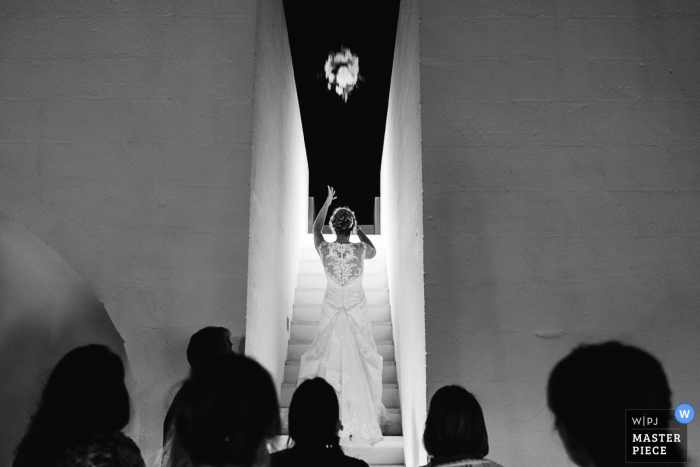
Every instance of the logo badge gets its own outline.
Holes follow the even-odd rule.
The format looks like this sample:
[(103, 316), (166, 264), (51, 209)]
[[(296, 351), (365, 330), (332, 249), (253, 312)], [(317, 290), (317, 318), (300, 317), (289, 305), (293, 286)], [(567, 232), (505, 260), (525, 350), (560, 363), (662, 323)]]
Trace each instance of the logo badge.
[(679, 405), (675, 408), (674, 415), (677, 421), (682, 424), (687, 424), (691, 422), (694, 418), (695, 412), (693, 408), (690, 404), (683, 403)]

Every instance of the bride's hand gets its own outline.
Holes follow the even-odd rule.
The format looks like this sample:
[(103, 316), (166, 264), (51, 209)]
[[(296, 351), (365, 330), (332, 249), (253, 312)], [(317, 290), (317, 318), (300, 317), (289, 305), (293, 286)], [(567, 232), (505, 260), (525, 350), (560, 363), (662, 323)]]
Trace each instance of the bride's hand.
[(329, 186), (327, 186), (328, 190), (328, 195), (326, 201), (329, 205), (331, 204), (332, 200), (336, 199), (335, 192), (333, 188)]

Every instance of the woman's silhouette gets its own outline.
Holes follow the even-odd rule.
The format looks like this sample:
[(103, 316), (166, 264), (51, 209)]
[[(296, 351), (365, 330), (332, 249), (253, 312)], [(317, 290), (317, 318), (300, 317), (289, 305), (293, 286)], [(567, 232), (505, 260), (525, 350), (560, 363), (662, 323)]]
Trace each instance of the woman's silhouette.
[(139, 449), (133, 441), (121, 432), (130, 420), (130, 400), (124, 381), (124, 368), (121, 358), (102, 345), (92, 344), (71, 350), (61, 359), (53, 370), (46, 384), (38, 409), (32, 418), (27, 431), (17, 448), (13, 467), (52, 466), (144, 467), (144, 463)]
[[(328, 196), (315, 221), (313, 229), (315, 246), (323, 263), (327, 282), (318, 332), (308, 351), (301, 357), (299, 382), (316, 377), (322, 377), (335, 389), (340, 405), (340, 417), (344, 428), (340, 436), (356, 441), (376, 442), (382, 439), (381, 427), (389, 423), (386, 410), (382, 402), (382, 370), (383, 360), (377, 351), (372, 332), (366, 297), (362, 284), (364, 260), (373, 258), (376, 254), (374, 245), (358, 226), (354, 214), (347, 208), (339, 208), (334, 211), (330, 220), (331, 229), (336, 235), (336, 241), (331, 243), (325, 241), (322, 232), (324, 220), (336, 192), (328, 186)], [(350, 234), (356, 231), (361, 243), (350, 243)]]
[(347, 467), (368, 467), (366, 462), (345, 455), (340, 446), (338, 433), (342, 426), (339, 419), (339, 406), (337, 397), (333, 388), (322, 378), (317, 377), (303, 382), (294, 393), (289, 408), (289, 437), (293, 443), (293, 447), (271, 454), (270, 467), (322, 467), (326, 466)]
[(177, 435), (188, 454), (191, 462), (177, 465), (220, 467), (248, 467), (269, 465), (268, 443), (279, 433), (281, 427), (277, 394), (272, 377), (258, 362), (246, 356), (230, 353), (220, 355), (203, 365), (194, 367), (182, 390), (182, 400), (175, 424)]
[(482, 409), (479, 403), (474, 396), (461, 386), (455, 385), (441, 387), (433, 396), (431, 400), (424, 431), (423, 442), (429, 457), (429, 463), (426, 467), (502, 467), (498, 464), (484, 457), (489, 453), (488, 435)]

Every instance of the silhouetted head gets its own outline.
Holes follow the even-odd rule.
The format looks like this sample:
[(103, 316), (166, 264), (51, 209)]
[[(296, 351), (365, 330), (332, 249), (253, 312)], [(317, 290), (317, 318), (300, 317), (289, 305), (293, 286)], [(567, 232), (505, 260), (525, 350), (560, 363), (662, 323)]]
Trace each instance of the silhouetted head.
[[(575, 463), (583, 465), (592, 461), (598, 466), (624, 465), (625, 419), (625, 409), (671, 409), (671, 390), (661, 363), (652, 355), (641, 349), (616, 342), (607, 342), (594, 345), (581, 345), (556, 364), (550, 375), (547, 390), (548, 405), (555, 417), (555, 423), (570, 456)], [(660, 420), (661, 426), (668, 426), (668, 420)]]
[(334, 234), (346, 236), (350, 235), (354, 230), (357, 225), (354, 213), (348, 207), (340, 207), (335, 209), (331, 216), (329, 224), (331, 229)]
[(295, 446), (307, 447), (338, 446), (339, 439), (338, 435), (339, 427), (339, 405), (336, 393), (332, 386), (323, 378), (317, 377), (305, 381), (300, 384), (294, 393), (289, 407), (288, 422), (289, 436), (294, 441)]
[(202, 329), (193, 334), (187, 348), (187, 359), (191, 367), (200, 366), (209, 362), (211, 359), (223, 354), (233, 352), (232, 347), (233, 345), (230, 338), (231, 334), (228, 329), (221, 327), (216, 327), (210, 326)]
[[(65, 448), (89, 435), (121, 430), (128, 424), (130, 416), (130, 404), (128, 392), (124, 382), (125, 371), (121, 358), (105, 346), (93, 344), (71, 350), (61, 359), (50, 374), (42, 395), (39, 406), (30, 423), (27, 433), (17, 449), (17, 458), (25, 460), (30, 458), (39, 463), (49, 463), (62, 453)], [(27, 465), (32, 464), (22, 461), (14, 465)]]
[(424, 446), (430, 456), (438, 458), (442, 457), (461, 456), (474, 459), (483, 459), (489, 452), (488, 436), (482, 409), (474, 396), (461, 386), (453, 385), (440, 388), (433, 396), (430, 403), (423, 439)]
[(226, 466), (250, 466), (264, 459), (267, 453), (266, 441), (280, 433), (279, 407), (276, 390), (270, 375), (259, 363), (245, 356), (232, 353), (221, 355), (202, 367), (194, 367), (191, 375), (182, 388), (182, 404), (176, 419), (176, 429), (184, 448), (189, 452), (191, 460), (197, 465)]

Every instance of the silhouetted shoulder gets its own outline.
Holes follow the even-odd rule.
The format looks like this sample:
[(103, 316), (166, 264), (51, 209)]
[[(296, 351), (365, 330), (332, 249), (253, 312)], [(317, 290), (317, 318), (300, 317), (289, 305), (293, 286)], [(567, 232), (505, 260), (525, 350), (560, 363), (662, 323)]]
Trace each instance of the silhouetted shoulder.
[(465, 459), (463, 460), (457, 460), (452, 462), (440, 463), (428, 464), (421, 467), (503, 467), (502, 465), (488, 459)]
[(120, 432), (112, 432), (93, 435), (84, 442), (67, 450), (62, 460), (56, 465), (60, 467), (145, 467), (140, 450), (133, 440)]
[(359, 459), (344, 455), (343, 453), (321, 451), (319, 452), (299, 451), (293, 448), (291, 448), (271, 454), (270, 467), (325, 467), (330, 465), (338, 467), (370, 467), (367, 463)]
[(348, 463), (344, 464), (348, 467), (369, 467), (369, 464), (364, 461), (360, 459), (354, 458), (349, 456), (344, 456)]

